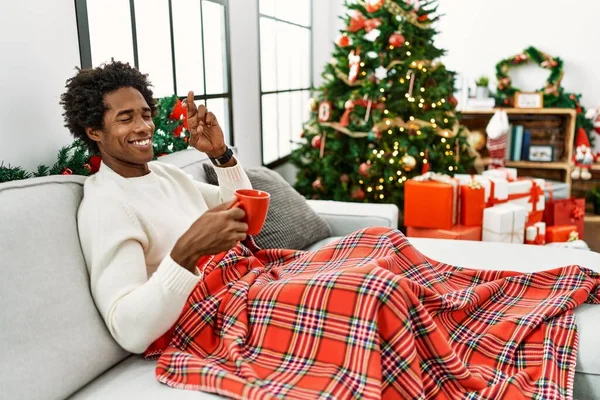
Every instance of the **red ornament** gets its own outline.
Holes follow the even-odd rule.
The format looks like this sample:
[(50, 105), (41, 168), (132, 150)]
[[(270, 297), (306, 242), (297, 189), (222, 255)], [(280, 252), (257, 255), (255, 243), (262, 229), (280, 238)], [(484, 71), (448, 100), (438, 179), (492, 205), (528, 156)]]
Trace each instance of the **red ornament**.
[(346, 174), (342, 174), (340, 177), (340, 182), (344, 183), (348, 183), (350, 179), (348, 175)]
[(428, 149), (425, 150), (425, 155), (423, 161), (422, 172), (420, 173), (424, 174), (430, 171), (430, 164), (428, 158)]
[(376, 18), (372, 18), (365, 21), (365, 31), (368, 32), (381, 26), (382, 25), (382, 21), (380, 19)]
[(340, 47), (346, 47), (352, 44), (352, 40), (351, 39), (347, 34), (343, 33), (344, 34), (340, 35), (336, 41), (336, 44)]
[(418, 19), (419, 22), (427, 22), (429, 19), (428, 15), (426, 14), (419, 16)]
[(72, 170), (68, 168), (64, 168), (62, 174), (63, 175), (72, 175), (73, 173), (73, 171)]
[(568, 97), (572, 100), (575, 100), (575, 95), (572, 94)]
[(311, 141), (311, 146), (314, 148), (318, 149), (321, 147), (321, 143), (322, 139), (321, 140), (321, 135), (317, 135), (313, 137)]
[(101, 156), (97, 155), (94, 155), (90, 157), (89, 163), (91, 168), (90, 172), (93, 174), (97, 172), (100, 168), (101, 163), (102, 159)]
[(350, 15), (349, 27), (348, 25), (347, 30), (347, 31), (352, 32), (356, 32), (364, 28), (365, 24), (365, 20), (366, 21), (364, 16), (361, 12), (357, 10), (353, 10)]
[(365, 196), (365, 192), (360, 188), (355, 188), (351, 194), (352, 199), (358, 200), (360, 201), (364, 200)]
[(359, 167), (359, 174), (364, 177), (369, 177), (369, 171), (371, 167), (371, 165), (366, 163), (362, 163)]
[(456, 108), (458, 104), (458, 100), (453, 96), (451, 96), (448, 100), (450, 104), (451, 104), (453, 108)]
[(187, 108), (183, 106), (182, 100), (178, 99), (177, 98), (177, 102), (176, 102), (172, 112), (169, 117), (172, 120), (178, 120), (182, 118), (183, 116), (183, 124), (186, 129), (190, 129), (188, 128), (187, 113)]
[(179, 138), (180, 137), (184, 127), (182, 126), (184, 125), (180, 125), (174, 129), (173, 132), (173, 136), (177, 138)]
[(578, 106), (576, 109), (576, 111), (578, 114), (582, 113), (582, 108)]
[(373, 13), (379, 10), (384, 6), (385, 0), (366, 0), (366, 8), (369, 13)]
[(395, 47), (399, 47), (403, 45), (405, 42), (405, 38), (401, 33), (397, 33), (397, 32), (391, 35), (389, 39), (389, 44)]
[(316, 190), (323, 190), (323, 186), (321, 181), (320, 178), (317, 178), (312, 184), (313, 189)]

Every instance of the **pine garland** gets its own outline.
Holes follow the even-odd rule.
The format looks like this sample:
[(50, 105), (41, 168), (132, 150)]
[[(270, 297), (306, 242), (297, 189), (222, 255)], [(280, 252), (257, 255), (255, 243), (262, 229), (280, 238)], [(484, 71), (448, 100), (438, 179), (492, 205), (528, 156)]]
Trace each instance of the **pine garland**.
[[(51, 166), (39, 165), (33, 174), (18, 166), (4, 166), (4, 162), (0, 163), (0, 183), (17, 180), (54, 175), (79, 175), (88, 176), (96, 172), (100, 160), (99, 155), (90, 153), (85, 144), (79, 140), (74, 140), (71, 144), (63, 147), (58, 152), (55, 163)], [(157, 112), (153, 119), (155, 126), (155, 134), (153, 139), (154, 159), (167, 154), (186, 149), (188, 147), (189, 133), (183, 128), (185, 113), (177, 96), (173, 96), (161, 98), (157, 102)]]

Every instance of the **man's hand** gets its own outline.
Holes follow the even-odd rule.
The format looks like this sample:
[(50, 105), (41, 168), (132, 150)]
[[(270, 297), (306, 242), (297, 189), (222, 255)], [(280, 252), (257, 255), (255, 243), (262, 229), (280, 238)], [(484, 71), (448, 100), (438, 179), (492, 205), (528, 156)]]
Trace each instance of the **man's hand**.
[(184, 103), (188, 113), (187, 117), (190, 134), (190, 139), (189, 144), (196, 149), (205, 153), (210, 157), (215, 158), (219, 157), (226, 152), (226, 147), (223, 132), (215, 116), (212, 112), (208, 112), (205, 106), (201, 105), (197, 108), (194, 101), (194, 93), (190, 91)]
[(240, 241), (244, 240), (248, 229), (248, 225), (240, 221), (245, 217), (245, 212), (241, 209), (233, 206), (238, 201), (236, 197), (230, 201), (222, 204), (208, 211), (198, 218), (184, 234), (179, 239), (175, 245), (171, 253), (172, 259), (180, 265), (192, 272), (194, 271), (197, 262), (200, 257), (206, 255), (214, 255), (231, 249)]

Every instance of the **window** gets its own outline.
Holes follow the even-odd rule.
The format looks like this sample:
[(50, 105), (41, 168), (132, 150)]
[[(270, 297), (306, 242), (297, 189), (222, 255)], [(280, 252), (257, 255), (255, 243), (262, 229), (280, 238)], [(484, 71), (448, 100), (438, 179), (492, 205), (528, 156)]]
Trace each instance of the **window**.
[(291, 152), (295, 142), (299, 142), (303, 124), (310, 116), (307, 104), (311, 94), (312, 82), (312, 0), (258, 0), (259, 6), (260, 55), (261, 77), (262, 162), (266, 165), (273, 165), (285, 159)]
[(228, 0), (76, 0), (76, 7), (82, 68), (88, 68), (97, 66), (112, 59), (130, 63), (149, 75), (156, 98), (176, 94), (180, 97), (187, 96), (188, 90), (193, 90), (197, 105), (205, 104), (217, 117), (230, 144), (233, 144), (229, 61)]

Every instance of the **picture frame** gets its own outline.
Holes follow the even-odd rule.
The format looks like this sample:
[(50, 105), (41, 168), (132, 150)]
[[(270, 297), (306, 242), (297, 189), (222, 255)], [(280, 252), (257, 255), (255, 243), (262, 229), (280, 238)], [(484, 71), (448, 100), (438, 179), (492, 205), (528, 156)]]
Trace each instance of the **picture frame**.
[(550, 145), (531, 145), (529, 149), (529, 161), (536, 162), (552, 162), (554, 154), (554, 148)]
[(514, 100), (514, 108), (529, 108), (538, 109), (543, 108), (543, 92), (516, 92)]

